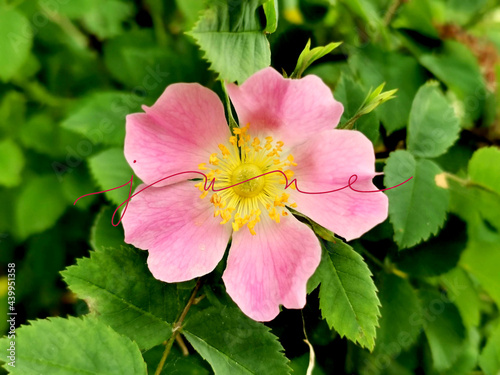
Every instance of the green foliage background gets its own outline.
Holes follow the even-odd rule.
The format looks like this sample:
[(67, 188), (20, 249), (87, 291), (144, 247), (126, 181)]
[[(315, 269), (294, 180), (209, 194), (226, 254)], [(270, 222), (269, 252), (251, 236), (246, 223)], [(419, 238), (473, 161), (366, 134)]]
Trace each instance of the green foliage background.
[[(132, 172), (123, 156), (124, 116), (154, 102), (169, 83), (198, 82), (216, 91), (224, 99), (219, 79), (241, 82), (268, 64), (292, 77), (313, 73), (320, 76), (346, 108), (340, 125), (352, 124), (373, 142), (377, 155), (377, 170), (385, 174), (374, 179), (380, 187), (397, 185), (413, 175), (411, 182), (387, 192), (390, 202), (390, 218), (362, 237), (347, 244), (301, 215), (323, 241), (323, 259), (308, 285), (308, 303), (303, 312), (285, 309), (275, 320), (264, 325), (244, 317), (225, 292), (221, 279), (224, 263), (204, 279), (200, 294), (205, 297), (189, 311), (181, 332), (190, 355), (185, 357), (176, 342), (161, 374), (267, 374), (306, 373), (311, 349), (304, 342), (304, 330), (317, 358), (312, 374), (471, 374), (500, 375), (500, 105), (500, 4), (494, 0), (0, 0), (0, 332), (7, 332), (8, 292), (7, 263), (16, 263), (16, 325), (16, 367), (3, 366), (14, 374), (154, 374), (177, 320), (195, 285), (195, 281), (173, 285), (156, 281), (147, 270), (145, 253), (123, 243), (123, 231), (108, 224), (114, 209), (128, 197), (125, 190), (74, 200), (84, 194), (118, 186), (129, 180)], [(386, 90), (398, 89), (395, 98), (384, 103), (364, 99), (384, 82)], [(0, 339), (0, 361), (4, 361), (11, 339)], [(313, 49), (299, 57), (309, 39)]]

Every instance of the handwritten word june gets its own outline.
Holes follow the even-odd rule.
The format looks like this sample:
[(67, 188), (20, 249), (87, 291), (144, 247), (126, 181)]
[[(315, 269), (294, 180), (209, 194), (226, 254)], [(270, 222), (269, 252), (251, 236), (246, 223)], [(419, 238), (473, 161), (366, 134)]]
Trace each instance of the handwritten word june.
[[(218, 189), (214, 187), (217, 178), (213, 178), (209, 183), (208, 178), (203, 172), (195, 171), (186, 171), (177, 173), (163, 178), (143, 188), (132, 195), (132, 189), (134, 176), (132, 175), (130, 180), (124, 184), (114, 188), (102, 191), (86, 194), (81, 196), (75, 200), (74, 205), (76, 205), (77, 201), (87, 196), (103, 193), (121, 188), (129, 185), (129, 194), (127, 199), (115, 209), (111, 220), (112, 226), (118, 226), (126, 212), (129, 202), (132, 198), (148, 188), (160, 182), (179, 175), (186, 174), (195, 174), (202, 175), (204, 179), (204, 191), (212, 190), (213, 192), (217, 192), (225, 190), (269, 174), (276, 173), (282, 174), (285, 179), (285, 189), (287, 189), (294, 184), (296, 191), (303, 194), (316, 195), (334, 193), (349, 188), (353, 191), (360, 193), (371, 193), (380, 192), (396, 188), (410, 181), (413, 177), (408, 178), (407, 180), (397, 185), (385, 189), (365, 191), (356, 189), (352, 185), (357, 181), (358, 177), (356, 174), (351, 175), (346, 185), (336, 189), (326, 191), (312, 192), (303, 191), (299, 189), (296, 178), (289, 182), (285, 172), (278, 170), (273, 170), (229, 186)], [(124, 204), (125, 207), (117, 224), (114, 223), (114, 218), (116, 213)]]

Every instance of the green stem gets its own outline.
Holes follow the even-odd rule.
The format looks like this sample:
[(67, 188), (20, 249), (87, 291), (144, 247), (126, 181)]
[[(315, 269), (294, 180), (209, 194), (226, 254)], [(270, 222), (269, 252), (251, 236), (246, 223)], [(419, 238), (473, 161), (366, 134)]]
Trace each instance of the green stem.
[(372, 261), (386, 272), (388, 273), (392, 273), (402, 278), (408, 279), (408, 274), (402, 271), (395, 267), (395, 265), (391, 264), (389, 265), (385, 264), (377, 258), (372, 254), (362, 247), (361, 246), (361, 251)]
[(498, 195), (498, 192), (495, 191), (485, 186), (467, 179), (463, 179), (453, 174), (447, 172), (443, 172), (447, 179), (448, 178), (457, 182), (462, 185), (466, 187), (473, 187), (481, 189), (489, 192), (493, 194)]
[(201, 279), (199, 279), (190, 297), (179, 318), (174, 324), (172, 329), (172, 333), (171, 337), (167, 341), (165, 350), (156, 370), (154, 375), (160, 375), (162, 371), (173, 344), (182, 327), (183, 322), (190, 308), (195, 300), (197, 292), (198, 292), (201, 286)]
[(58, 25), (68, 36), (72, 38), (76, 45), (81, 48), (84, 49), (89, 45), (89, 41), (86, 35), (75, 26), (68, 18), (61, 15), (55, 12), (49, 11), (46, 8), (44, 12), (50, 20)]
[(52, 94), (42, 85), (36, 81), (31, 81), (13, 80), (13, 83), (17, 86), (23, 89), (30, 98), (39, 103), (52, 107), (58, 107), (63, 106), (69, 102), (70, 100), (66, 98), (60, 98)]
[(394, 0), (386, 12), (383, 20), (385, 26), (389, 26), (392, 20), (398, 9), (402, 4), (405, 0)]

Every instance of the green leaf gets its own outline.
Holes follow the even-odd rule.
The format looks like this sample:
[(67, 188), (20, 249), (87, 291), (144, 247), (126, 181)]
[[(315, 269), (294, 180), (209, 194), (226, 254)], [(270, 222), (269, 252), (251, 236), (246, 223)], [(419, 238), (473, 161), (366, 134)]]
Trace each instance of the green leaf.
[(27, 182), (17, 199), (17, 203), (15, 209), (15, 221), (19, 238), (24, 239), (30, 235), (41, 232), (53, 226), (66, 209), (67, 201), (62, 198), (64, 193), (61, 185), (57, 180), (55, 175), (48, 175), (44, 176), (38, 176), (33, 178)]
[(95, 3), (92, 7), (92, 12), (85, 13), (83, 17), (83, 22), (87, 29), (96, 35), (101, 40), (116, 36), (122, 33), (124, 29), (123, 24), (128, 18), (132, 16), (134, 10), (132, 3), (118, 0), (108, 0), (104, 3)]
[(467, 123), (472, 121), (478, 119), (483, 111), (486, 93), (485, 84), (477, 59), (468, 48), (460, 43), (452, 41), (446, 41), (442, 50), (438, 53), (426, 53), (418, 56), (420, 63), (429, 70), (452, 90), (458, 95), (459, 99), (463, 100), (467, 117), (464, 121)]
[(450, 368), (443, 372), (434, 372), (434, 374), (445, 375), (470, 375), (477, 366), (478, 359), (479, 355), (479, 346), (481, 338), (480, 333), (474, 328), (470, 328), (467, 333), (467, 337), (461, 349), (461, 353), (459, 355), (457, 359)]
[(107, 42), (104, 47), (104, 61), (107, 68), (115, 79), (134, 90), (135, 93), (140, 93), (143, 102), (152, 102), (158, 98), (168, 84), (178, 81), (190, 82), (199, 79), (199, 74), (192, 69), (192, 64), (186, 63), (186, 59), (191, 56), (184, 56), (178, 51), (158, 46), (152, 31), (148, 29), (139, 29), (125, 33)]
[(358, 75), (363, 83), (366, 89), (375, 88), (385, 82), (388, 90), (395, 89), (399, 89), (395, 99), (388, 102), (378, 108), (377, 111), (386, 130), (390, 134), (397, 130), (402, 129), (408, 124), (408, 114), (410, 111), (413, 99), (419, 88), (425, 81), (425, 76), (424, 71), (415, 58), (400, 53), (383, 51), (369, 44), (360, 52), (351, 53), (349, 60), (349, 64)]
[(0, 103), (0, 136), (5, 137), (16, 137), (18, 133), (22, 130), (20, 125), (25, 123), (26, 111), (26, 100), (25, 96), (17, 91), (11, 90), (4, 95)]
[(371, 276), (371, 272), (364, 262), (362, 257), (348, 245), (339, 240), (335, 243), (325, 242), (321, 262), (308, 284), (308, 292), (312, 291), (321, 282), (319, 297), (322, 315), (330, 327), (335, 329), (342, 337), (346, 336), (350, 340), (357, 343), (363, 347), (373, 350), (375, 343), (376, 329), (378, 325), (379, 309), (380, 303), (376, 294), (377, 290)]
[(155, 279), (150, 273), (147, 266), (145, 252), (124, 246), (119, 248), (112, 248), (100, 249), (91, 253), (91, 257), (79, 259), (76, 265), (70, 267), (62, 272), (63, 278), (71, 290), (87, 302), (91, 313), (98, 316), (100, 320), (109, 325), (118, 332), (127, 336), (136, 341), (141, 349), (148, 349), (159, 344), (169, 337), (171, 333), (171, 323), (175, 320), (180, 308), (177, 296), (177, 288), (175, 284), (167, 284)]
[(401, 249), (413, 246), (437, 233), (444, 223), (448, 206), (449, 196), (448, 190), (437, 187), (435, 180), (435, 176), (442, 172), (436, 164), (428, 160), (417, 160), (407, 151), (397, 151), (390, 154), (384, 170), (385, 175), (384, 182), (385, 186), (395, 186), (413, 176), (411, 180), (403, 185), (385, 192), (389, 198), (389, 214), (390, 220), (394, 227), (395, 234), (394, 238)]
[[(116, 148), (112, 148), (93, 156), (88, 160), (91, 173), (102, 191), (114, 188), (125, 184), (130, 181), (133, 172), (126, 160), (122, 149)], [(128, 199), (130, 191), (130, 184), (121, 188), (104, 193), (109, 200), (117, 205), (121, 204)], [(132, 188), (132, 193), (139, 182), (134, 177), (134, 184)]]
[(287, 360), (283, 353), (283, 349), (275, 336), (271, 334), (266, 326), (247, 318), (238, 308), (217, 308), (213, 307), (202, 311), (190, 317), (183, 329), (183, 334), (199, 354), (209, 362), (216, 374), (266, 374), (273, 375), (290, 374), (290, 369), (287, 365)]
[(466, 327), (475, 327), (479, 326), (480, 320), (480, 307), (481, 302), (478, 293), (478, 291), (467, 272), (462, 267), (457, 267), (446, 274), (440, 277), (440, 279), (446, 288), (448, 297), (457, 307), (464, 323)]
[(211, 69), (218, 73), (220, 79), (235, 82), (241, 83), (254, 73), (270, 65), (270, 50), (269, 43), (259, 19), (259, 8), (265, 0), (250, 0), (246, 1), (216, 1), (205, 11), (196, 25), (188, 34), (192, 36), (200, 47), (205, 53), (205, 57), (211, 64)]
[(458, 139), (460, 128), (459, 120), (455, 115), (453, 108), (440, 90), (437, 82), (429, 82), (421, 87), (417, 93), (413, 102), (411, 110), (408, 131), (408, 149), (414, 156), (433, 158), (439, 156), (447, 151)]
[(492, 333), (488, 339), (486, 345), (482, 351), (480, 355), (479, 361), (479, 365), (486, 375), (497, 375), (500, 371), (500, 325), (497, 326)]
[(205, 5), (206, 5), (203, 1), (195, 0), (175, 0), (176, 4), (178, 8), (182, 13), (186, 20), (186, 25), (184, 26), (185, 30), (190, 29), (195, 25), (199, 18), (202, 11), (205, 10)]
[(32, 46), (33, 35), (31, 26), (29, 20), (21, 13), (14, 9), (4, 7), (0, 7), (0, 56), (3, 56), (0, 60), (0, 80), (5, 82), (11, 79), (23, 65), (28, 56)]
[(125, 132), (125, 115), (139, 110), (142, 99), (135, 95), (118, 92), (98, 92), (82, 100), (78, 109), (73, 111), (71, 115), (62, 122), (61, 126), (66, 129), (71, 130), (84, 136), (90, 141), (92, 147), (101, 144), (122, 146), (124, 142)]
[(420, 296), (424, 313), (424, 331), (429, 344), (435, 369), (441, 372), (451, 367), (461, 353), (466, 339), (466, 331), (461, 320), (460, 315), (456, 307), (447, 301), (446, 297), (431, 289), (421, 289)]
[(0, 142), (0, 163), (1, 167), (0, 180), (0, 185), (8, 187), (13, 187), (19, 185), (21, 182), (21, 173), (24, 167), (25, 161), (21, 148), (14, 142), (10, 139), (6, 139)]
[[(94, 250), (104, 250), (107, 248), (119, 248), (126, 245), (124, 241), (124, 231), (122, 225), (113, 226), (111, 221), (115, 208), (107, 206), (104, 206), (96, 217), (93, 224), (90, 236), (90, 244)], [(115, 215), (114, 222), (117, 223), (122, 210), (118, 210)]]
[(494, 191), (500, 195), (500, 150), (495, 147), (486, 147), (478, 150), (474, 153), (469, 163), (468, 170), (470, 179), (476, 183), (481, 184), (481, 185)]
[[(334, 92), (335, 98), (344, 105), (344, 111), (340, 122), (341, 126), (354, 117), (364, 102), (366, 95), (362, 87), (359, 83), (354, 81), (351, 77), (343, 73), (341, 75)], [(378, 139), (380, 134), (379, 130), (380, 126), (380, 121), (377, 113), (373, 112), (359, 118), (354, 124), (353, 129), (359, 130), (364, 134), (375, 144)]]
[(465, 223), (451, 215), (444, 228), (438, 236), (432, 238), (428, 241), (398, 254), (394, 260), (397, 264), (397, 268), (413, 276), (425, 278), (444, 274), (456, 267), (459, 262), (461, 254), (465, 250), (467, 238)]
[(479, 240), (474, 239), (469, 241), (468, 245), (461, 258), (461, 265), (478, 279), (482, 286), (494, 300), (499, 307), (500, 305), (500, 273), (498, 269), (500, 262), (500, 235), (497, 233), (491, 233), (490, 238)]
[(265, 2), (263, 6), (265, 15), (266, 15), (266, 26), (264, 30), (264, 32), (268, 33), (272, 33), (276, 31), (278, 24), (279, 11), (278, 10), (278, 0), (269, 0)]
[(330, 43), (325, 46), (316, 47), (310, 50), (311, 40), (309, 39), (304, 49), (301, 53), (298, 59), (297, 64), (293, 72), (290, 76), (290, 78), (300, 78), (306, 69), (313, 63), (317, 60), (323, 57), (331, 52), (341, 44), (341, 42), (337, 43)]
[[(67, 319), (61, 318), (51, 318), (43, 320), (32, 321), (29, 326), (20, 327), (16, 332), (15, 347), (15, 367), (10, 366), (7, 362), (4, 366), (11, 374), (18, 375), (39, 374), (62, 375), (86, 375), (91, 374), (114, 375), (133, 375), (146, 374), (146, 366), (137, 345), (127, 338), (120, 335), (98, 320), (90, 319), (82, 319), (71, 317)], [(4, 353), (9, 349), (11, 340), (4, 338), (0, 340), (0, 350)], [(2, 356), (2, 360), (6, 357)]]
[(438, 38), (439, 35), (433, 24), (432, 15), (432, 10), (429, 4), (428, 0), (421, 0), (417, 2), (411, 1), (413, 2), (404, 3), (398, 11), (398, 14), (392, 23), (392, 26), (396, 28), (408, 29), (418, 31), (419, 33), (432, 38)]
[[(175, 344), (171, 349), (162, 372), (160, 373), (163, 375), (211, 375), (210, 367), (207, 362), (202, 359), (197, 353), (189, 353), (189, 356), (184, 355), (178, 347)], [(159, 363), (165, 350), (165, 345), (159, 345), (143, 353), (143, 356), (148, 366), (148, 374), (153, 375), (158, 366)]]
[[(380, 326), (377, 330), (377, 344), (375, 348), (375, 353), (380, 352), (389, 351), (396, 343), (399, 350), (407, 350), (415, 343), (420, 334), (422, 327), (422, 313), (419, 301), (416, 293), (409, 281), (393, 274), (381, 274), (379, 281), (379, 296), (382, 307), (380, 311), (381, 317), (379, 322)], [(397, 356), (400, 353), (393, 353)]]

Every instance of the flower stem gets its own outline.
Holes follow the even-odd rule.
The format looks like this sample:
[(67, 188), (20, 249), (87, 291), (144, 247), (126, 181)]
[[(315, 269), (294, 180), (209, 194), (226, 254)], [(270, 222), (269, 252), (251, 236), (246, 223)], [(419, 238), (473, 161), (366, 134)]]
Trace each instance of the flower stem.
[(388, 9), (384, 17), (384, 25), (388, 27), (392, 20), (398, 9), (405, 1), (403, 0), (394, 0), (393, 2)]
[(196, 297), (196, 295), (199, 290), (201, 286), (201, 279), (199, 279), (190, 297), (179, 318), (174, 324), (172, 329), (172, 333), (171, 337), (167, 341), (165, 350), (156, 370), (154, 375), (160, 375), (162, 371), (165, 364), (167, 358), (171, 350), (173, 343), (180, 331), (180, 329), (185, 318)]

